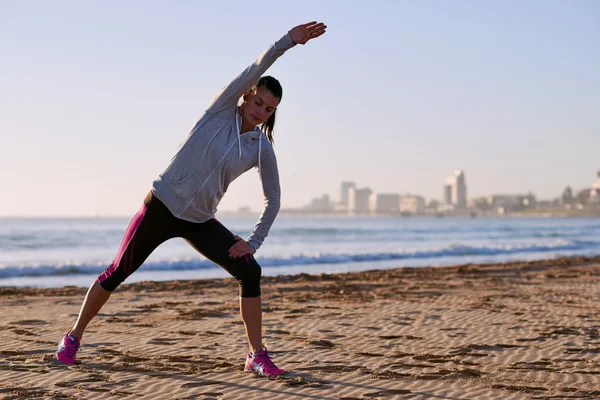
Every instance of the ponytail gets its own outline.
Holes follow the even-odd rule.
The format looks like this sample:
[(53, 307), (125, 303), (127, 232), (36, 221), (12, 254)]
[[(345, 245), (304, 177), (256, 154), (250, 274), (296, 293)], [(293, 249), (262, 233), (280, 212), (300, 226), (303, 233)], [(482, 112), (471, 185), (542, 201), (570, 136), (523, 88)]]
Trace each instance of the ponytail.
[(276, 118), (276, 110), (275, 110), (268, 120), (261, 125), (261, 128), (265, 133), (268, 139), (271, 144), (274, 144), (273, 132)]

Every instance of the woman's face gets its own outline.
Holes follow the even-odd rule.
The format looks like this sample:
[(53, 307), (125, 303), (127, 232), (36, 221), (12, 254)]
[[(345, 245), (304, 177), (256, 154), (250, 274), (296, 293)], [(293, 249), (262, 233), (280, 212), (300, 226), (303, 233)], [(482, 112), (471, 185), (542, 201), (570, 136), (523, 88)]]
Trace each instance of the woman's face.
[(281, 99), (276, 97), (264, 86), (263, 87), (259, 87), (255, 93), (251, 93), (247, 96), (242, 106), (242, 117), (250, 124), (255, 126), (266, 122), (276, 109)]

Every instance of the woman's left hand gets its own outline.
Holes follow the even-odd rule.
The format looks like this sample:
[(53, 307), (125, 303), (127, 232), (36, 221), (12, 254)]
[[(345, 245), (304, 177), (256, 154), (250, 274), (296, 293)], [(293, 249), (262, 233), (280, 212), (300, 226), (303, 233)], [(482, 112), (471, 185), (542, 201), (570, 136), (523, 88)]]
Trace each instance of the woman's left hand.
[(237, 258), (242, 257), (249, 254), (251, 255), (255, 252), (253, 250), (244, 239), (236, 235), (234, 239), (235, 239), (236, 243), (230, 247), (229, 252), (229, 258)]
[(323, 23), (317, 23), (317, 21), (313, 21), (308, 23), (297, 26), (293, 28), (289, 32), (290, 36), (294, 44), (298, 44), (305, 45), (309, 40), (314, 39), (324, 34), (326, 30), (327, 26)]

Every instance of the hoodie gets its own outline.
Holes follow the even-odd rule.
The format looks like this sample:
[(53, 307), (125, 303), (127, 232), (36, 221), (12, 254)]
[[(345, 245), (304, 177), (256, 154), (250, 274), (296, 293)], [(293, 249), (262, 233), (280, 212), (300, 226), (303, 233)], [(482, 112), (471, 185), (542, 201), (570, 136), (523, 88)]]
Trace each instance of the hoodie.
[(247, 241), (254, 251), (260, 247), (268, 233), (280, 208), (280, 189), (277, 162), (272, 146), (263, 132), (257, 127), (252, 131), (241, 133), (242, 120), (237, 110), (240, 97), (255, 84), (267, 69), (287, 50), (295, 45), (287, 33), (264, 52), (249, 66), (218, 93), (180, 146), (167, 167), (152, 184), (152, 193), (164, 203), (174, 216), (187, 221), (201, 223), (214, 218), (219, 203), (230, 183), (243, 173), (254, 167), (258, 168), (258, 172), (262, 185), (265, 203), (263, 211)]

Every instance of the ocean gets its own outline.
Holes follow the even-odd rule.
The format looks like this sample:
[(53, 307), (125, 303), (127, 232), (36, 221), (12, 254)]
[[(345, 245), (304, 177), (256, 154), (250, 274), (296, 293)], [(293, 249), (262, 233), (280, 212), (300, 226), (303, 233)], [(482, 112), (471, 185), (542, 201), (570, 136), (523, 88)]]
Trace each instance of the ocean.
[[(317, 218), (280, 216), (275, 222), (266, 241), (255, 256), (263, 270), (263, 275), (309, 274), (345, 272), (403, 267), (414, 267), (545, 259), (574, 255), (591, 256), (600, 255), (600, 218), (445, 218), (427, 217)], [(112, 261), (129, 222), (129, 218), (0, 218), (0, 286), (60, 287), (66, 285), (87, 287)], [(228, 276), (226, 272), (200, 255), (181, 239), (172, 239), (159, 247), (138, 271), (128, 278), (126, 282), (153, 280), (220, 278)], [(220, 221), (233, 232), (246, 238), (256, 222), (256, 218), (220, 217)]]

